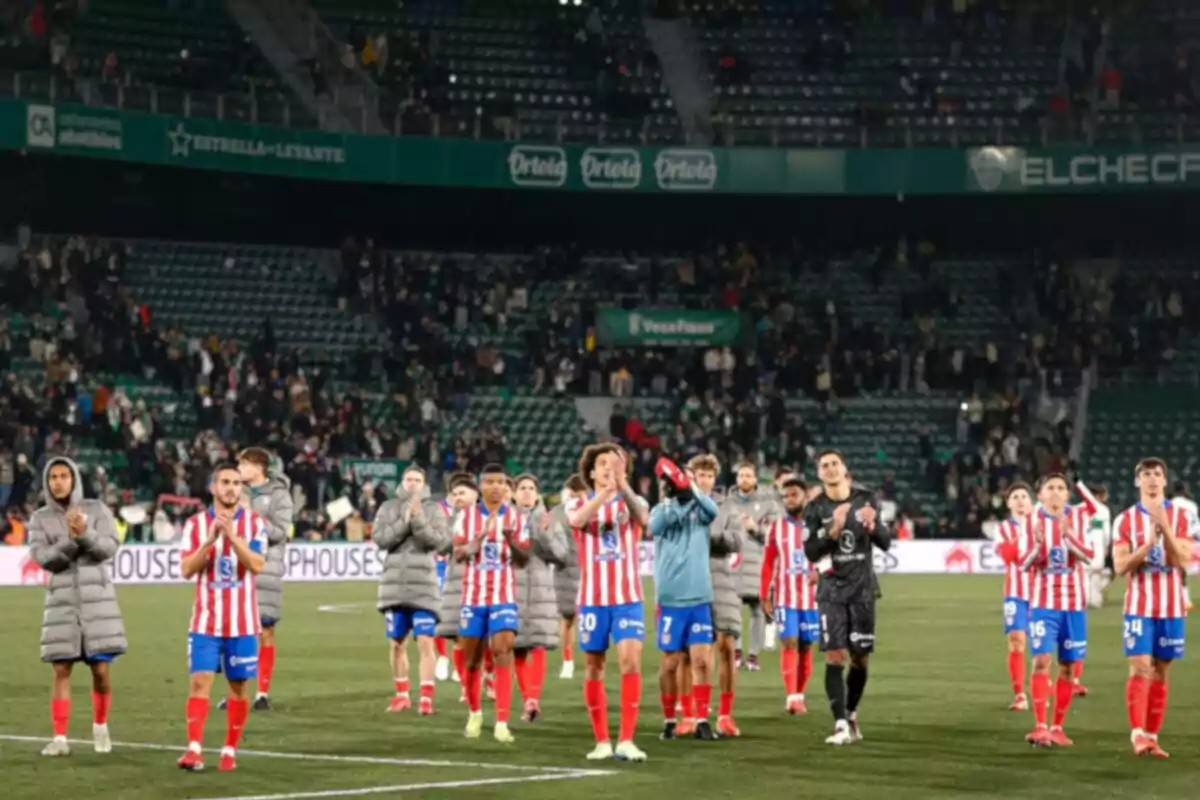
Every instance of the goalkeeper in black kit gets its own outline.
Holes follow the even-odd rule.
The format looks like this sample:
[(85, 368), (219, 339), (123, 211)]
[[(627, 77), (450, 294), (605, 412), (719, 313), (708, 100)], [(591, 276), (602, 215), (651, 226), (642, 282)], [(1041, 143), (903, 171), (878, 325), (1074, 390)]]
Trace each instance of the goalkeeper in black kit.
[[(862, 737), (856, 713), (867, 683), (869, 657), (875, 643), (875, 606), (878, 584), (874, 573), (872, 547), (888, 550), (892, 536), (881, 519), (871, 492), (852, 483), (842, 455), (837, 450), (825, 450), (818, 455), (817, 463), (822, 489), (805, 507), (805, 554), (820, 574), (817, 597), (821, 626), (821, 650), (826, 654), (825, 686), (835, 724), (834, 732), (826, 740), (827, 744), (840, 746), (860, 741)], [(845, 675), (847, 661), (851, 667)]]

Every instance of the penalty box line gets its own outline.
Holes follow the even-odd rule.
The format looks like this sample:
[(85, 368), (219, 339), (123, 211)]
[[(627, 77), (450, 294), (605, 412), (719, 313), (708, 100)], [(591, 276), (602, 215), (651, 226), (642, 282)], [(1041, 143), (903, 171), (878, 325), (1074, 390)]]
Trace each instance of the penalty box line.
[[(568, 780), (610, 776), (616, 773), (610, 770), (524, 765), (507, 763), (459, 761), (278, 752), (247, 749), (238, 751), (240, 755), (317, 762), (352, 763), (378, 765), (443, 768), (466, 768), (517, 773), (509, 777), (469, 779), (300, 792), (204, 798), (204, 800), (317, 800), (321, 798), (352, 797), (437, 789), (469, 788), (493, 785)], [(114, 742), (113, 747), (157, 751), (178, 751), (177, 746), (148, 743)], [(0, 740), (5, 741), (40, 743), (46, 741), (44, 737), (0, 734)], [(72, 744), (91, 744), (91, 739), (70, 739)]]

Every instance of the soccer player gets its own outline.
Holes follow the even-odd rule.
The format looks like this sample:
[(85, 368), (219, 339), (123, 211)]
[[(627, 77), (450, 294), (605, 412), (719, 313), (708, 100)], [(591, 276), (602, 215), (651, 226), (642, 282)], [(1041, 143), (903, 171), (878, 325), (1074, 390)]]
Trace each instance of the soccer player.
[(291, 482), (282, 470), (270, 471), (271, 457), (266, 450), (252, 446), (238, 455), (238, 467), (243, 479), (243, 495), (250, 508), (266, 521), (268, 528), (268, 547), (264, 567), (256, 582), (262, 629), (259, 639), (258, 686), (253, 708), (256, 712), (270, 709), (269, 695), (276, 657), (275, 628), (282, 616), (284, 559), (286, 544), (292, 532), (294, 504), (291, 494)]
[[(442, 588), (442, 602), (436, 631), (438, 636), (453, 642), (452, 659), (454, 670), (452, 677), (462, 685), (459, 703), (467, 703), (466, 687), (463, 683), (465, 676), (465, 657), (458, 636), (461, 612), (462, 590), (462, 566), (451, 558), (448, 562)], [(451, 531), (456, 530), (458, 518), (467, 510), (475, 506), (479, 498), (479, 493), (474, 479), (465, 472), (451, 474), (448, 483), (450, 498), (449, 505), (443, 502), (442, 507), (447, 516)]]
[[(1183, 508), (1188, 514), (1193, 533), (1192, 538), (1200, 541), (1200, 508), (1190, 496), (1186, 484), (1178, 480), (1173, 486), (1171, 502)], [(1193, 606), (1188, 585), (1188, 572), (1186, 568), (1182, 574), (1184, 603), (1186, 612), (1193, 610)]]
[[(804, 510), (807, 503), (807, 486), (801, 478), (792, 476), (783, 483), (784, 515), (770, 524), (767, 535), (762, 572), (760, 594), (764, 601), (764, 612), (780, 626), (781, 648), (781, 671), (785, 692), (785, 710), (790, 714), (806, 714), (805, 690), (812, 671), (812, 644), (820, 638), (820, 621), (816, 597), (816, 582), (811, 574), (812, 567), (805, 553), (805, 541), (810, 536), (804, 521)], [(772, 589), (776, 603), (770, 601)]]
[(384, 615), (386, 632), (389, 642), (389, 659), (395, 692), (386, 711), (399, 712), (411, 708), (409, 667), (407, 644), (410, 633), (416, 638), (419, 655), (420, 696), (418, 714), (425, 716), (434, 714), (435, 674), (437, 654), (434, 639), (441, 605), (435, 555), (451, 544), (446, 514), (428, 496), (425, 473), (419, 465), (409, 465), (405, 470), (396, 497), (385, 502), (378, 508), (372, 532), (372, 539), (382, 553), (386, 554), (379, 582), (377, 608)]
[(743, 603), (749, 610), (750, 628), (747, 659), (743, 662), (743, 647), (740, 638), (736, 645), (736, 657), (738, 664), (750, 671), (758, 671), (758, 655), (765, 642), (766, 620), (761, 607), (761, 599), (758, 595), (761, 571), (762, 553), (767, 527), (779, 512), (779, 504), (770, 490), (759, 492), (757, 467), (751, 461), (742, 461), (736, 467), (736, 488), (730, 492), (721, 506), (721, 511), (739, 522), (743, 535), (742, 547), (737, 568), (740, 595)]
[(540, 496), (540, 485), (534, 475), (524, 474), (517, 478), (514, 502), (529, 524), (530, 550), (528, 563), (516, 574), (519, 622), (515, 645), (514, 668), (523, 703), (522, 721), (533, 722), (541, 715), (540, 698), (546, 675), (546, 651), (558, 647), (558, 617), (552, 569), (565, 567), (567, 554), (566, 538), (551, 530), (549, 516)]
[(463, 567), (461, 616), (459, 634), (466, 665), (465, 682), (470, 716), (465, 731), (466, 738), (479, 738), (482, 728), (481, 670), (484, 646), (492, 652), (496, 675), (495, 722), (493, 734), (496, 741), (506, 744), (516, 741), (507, 726), (512, 697), (512, 667), (513, 647), (519, 623), (514, 568), (526, 566), (530, 545), (529, 529), (522, 513), (505, 502), (508, 484), (503, 468), (497, 464), (487, 464), (480, 474), (480, 502), (464, 511), (458, 522), (454, 540), (454, 557)]
[(1094, 560), (1086, 568), (1088, 579), (1088, 602), (1090, 608), (1102, 608), (1104, 600), (1104, 592), (1107, 587), (1108, 581), (1105, 574), (1106, 562), (1110, 555), (1112, 543), (1112, 516), (1107, 504), (1108, 492), (1107, 487), (1101, 485), (1090, 487), (1079, 481), (1076, 487), (1084, 502), (1078, 507), (1087, 515), (1085, 532), (1088, 543), (1095, 552)]
[(1147, 458), (1137, 463), (1135, 474), (1140, 501), (1116, 518), (1114, 554), (1115, 572), (1126, 577), (1124, 617), (1124, 650), (1130, 666), (1126, 690), (1126, 702), (1134, 754), (1166, 758), (1170, 755), (1159, 746), (1158, 739), (1167, 708), (1168, 677), (1172, 664), (1183, 657), (1185, 645), (1185, 609), (1181, 581), (1190, 562), (1195, 533), (1191, 516), (1186, 508), (1164, 498), (1168, 466), (1159, 458)]
[(586, 494), (589, 488), (578, 473), (570, 475), (561, 491), (560, 504), (551, 513), (552, 529), (564, 531), (567, 550), (566, 567), (554, 570), (555, 591), (560, 619), (560, 634), (563, 661), (559, 679), (572, 679), (574, 674), (575, 621), (580, 580), (580, 571), (576, 541), (566, 517), (566, 512), (576, 498)]
[[(1096, 555), (1085, 539), (1086, 530), (1079, 527), (1079, 518), (1067, 504), (1069, 488), (1065, 475), (1053, 472), (1042, 478), (1038, 493), (1041, 506), (1032, 520), (1032, 547), (1021, 557), (1021, 566), (1031, 571), (1031, 621), (1029, 626), (1033, 664), (1030, 692), (1036, 726), (1025, 738), (1033, 746), (1070, 746), (1074, 743), (1066, 736), (1063, 727), (1074, 691), (1074, 663), (1086, 658), (1086, 584), (1085, 567)], [(1054, 711), (1051, 726), (1046, 725), (1051, 692), (1051, 665), (1057, 650), (1059, 677), (1054, 688)]]
[(1014, 698), (1008, 709), (1014, 711), (1027, 711), (1029, 706), (1025, 686), (1027, 633), (1029, 621), (1030, 575), (1020, 562), (1021, 556), (1032, 548), (1033, 491), (1026, 483), (1016, 482), (1007, 490), (1006, 503), (1010, 517), (1001, 523), (996, 548), (1005, 564), (1005, 574), (1003, 608), (1004, 628), (1007, 644), (1008, 671)]
[(660, 458), (656, 467), (664, 499), (650, 513), (649, 530), (655, 541), (655, 585), (660, 606), (657, 627), (658, 648), (664, 653), (659, 675), (665, 721), (663, 738), (674, 738), (675, 708), (678, 694), (677, 671), (684, 652), (688, 654), (692, 672), (696, 719), (694, 738), (714, 741), (717, 737), (708, 719), (712, 696), (711, 668), (714, 633), (712, 606), (714, 596), (709, 566), (710, 538), (709, 528), (720, 513), (716, 503), (705, 493), (670, 459)]
[[(891, 534), (881, 519), (872, 492), (852, 483), (843, 456), (839, 451), (830, 449), (817, 454), (817, 463), (822, 489), (809, 503), (805, 511), (804, 523), (810, 533), (805, 542), (805, 555), (821, 574), (817, 590), (821, 627), (821, 648), (825, 655), (825, 685), (835, 723), (834, 733), (825, 740), (827, 744), (838, 746), (857, 742), (863, 738), (856, 714), (867, 684), (869, 657), (875, 646), (876, 580), (873, 565), (873, 546), (885, 551), (891, 544)], [(847, 662), (850, 666), (848, 675), (843, 676)]]
[[(597, 746), (586, 756), (589, 760), (615, 759), (644, 762), (646, 754), (633, 743), (642, 691), (641, 658), (645, 631), (642, 587), (639, 570), (639, 530), (645, 529), (649, 518), (647, 502), (634, 493), (628, 482), (628, 463), (624, 452), (618, 445), (607, 443), (586, 447), (579, 462), (579, 472), (588, 486), (589, 494), (575, 499), (566, 514), (575, 536), (581, 574), (577, 603), (580, 645), (586, 656), (584, 695)], [(611, 747), (604, 676), (610, 639), (616, 648), (621, 676), (620, 729), (617, 748)]]
[(70, 679), (74, 665), (82, 661), (92, 672), (93, 746), (96, 753), (110, 753), (112, 745), (107, 723), (112, 695), (110, 665), (127, 647), (121, 611), (105, 563), (113, 558), (119, 546), (113, 520), (103, 502), (83, 499), (83, 483), (73, 460), (56, 456), (48, 461), (43, 473), (44, 503), (29, 519), (30, 557), (49, 573), (41, 638), (41, 658), (52, 665), (54, 677), (50, 704), (53, 738), (42, 751), (43, 756), (68, 756), (70, 752), (67, 735), (71, 704)]
[(261, 620), (254, 579), (263, 569), (268, 548), (268, 525), (258, 514), (241, 508), (242, 478), (236, 463), (217, 464), (210, 482), (213, 505), (186, 520), (181, 543), (181, 573), (185, 580), (196, 579), (195, 601), (189, 628), (188, 644), (190, 679), (187, 719), (188, 748), (176, 764), (189, 772), (203, 770), (202, 742), (213, 679), (218, 670), (225, 672), (231, 694), (227, 705), (227, 731), (218, 766), (219, 771), (236, 770), (236, 749), (249, 713), (249, 680), (256, 677)]
[[(738, 577), (732, 565), (734, 559), (741, 552), (743, 537), (741, 520), (733, 515), (722, 513), (710, 527), (710, 552), (709, 565), (714, 594), (713, 613), (715, 634), (714, 663), (710, 668), (710, 674), (716, 671), (720, 691), (716, 731), (718, 735), (735, 737), (741, 734), (733, 718), (736, 683), (736, 643), (741, 631), (742, 604), (740, 599)], [(720, 463), (712, 455), (701, 455), (690, 459), (688, 468), (701, 492), (713, 498)]]

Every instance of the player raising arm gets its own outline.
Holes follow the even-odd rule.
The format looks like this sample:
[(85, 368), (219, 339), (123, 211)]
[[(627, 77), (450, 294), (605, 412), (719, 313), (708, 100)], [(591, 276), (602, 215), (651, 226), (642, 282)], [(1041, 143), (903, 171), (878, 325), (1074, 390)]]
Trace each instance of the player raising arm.
[(1115, 523), (1114, 565), (1116, 573), (1126, 577), (1124, 617), (1124, 650), (1129, 662), (1126, 701), (1133, 749), (1136, 754), (1167, 758), (1168, 754), (1157, 743), (1166, 710), (1168, 691), (1168, 674), (1173, 663), (1183, 657), (1185, 644), (1183, 576), (1190, 562), (1193, 546), (1188, 509), (1164, 498), (1167, 468), (1162, 459), (1148, 458), (1137, 463), (1135, 475), (1140, 497), (1138, 504), (1120, 514)]
[(111, 700), (110, 666), (115, 657), (125, 652), (127, 646), (122, 617), (106, 564), (116, 553), (119, 546), (113, 521), (103, 502), (83, 499), (84, 486), (74, 461), (58, 456), (47, 461), (43, 477), (45, 504), (34, 513), (29, 524), (31, 558), (49, 573), (41, 635), (41, 658), (52, 665), (54, 674), (51, 707), (53, 738), (41, 752), (46, 756), (70, 755), (67, 732), (70, 715), (70, 678), (74, 664), (84, 662), (92, 673), (93, 745), (97, 753), (110, 753), (112, 746), (107, 721)]
[(188, 748), (176, 764), (185, 771), (203, 770), (202, 742), (215, 672), (223, 670), (229, 685), (226, 738), (217, 769), (227, 772), (236, 769), (236, 749), (249, 713), (249, 680), (256, 677), (261, 623), (254, 578), (263, 570), (268, 546), (267, 524), (259, 515), (241, 508), (242, 480), (236, 464), (227, 463), (216, 466), (211, 479), (213, 506), (187, 519), (183, 531), (181, 569), (184, 580), (195, 579), (196, 589), (188, 643), (190, 679), (187, 719)]
[[(1067, 505), (1068, 483), (1063, 474), (1051, 473), (1042, 478), (1037, 499), (1043, 504), (1032, 521), (1033, 538), (1031, 550), (1021, 555), (1021, 565), (1031, 571), (1031, 618), (1030, 629), (1033, 669), (1030, 690), (1036, 726), (1025, 738), (1035, 746), (1070, 746), (1074, 743), (1065, 734), (1063, 726), (1074, 692), (1074, 664), (1083, 660), (1087, 651), (1085, 566), (1091, 563), (1095, 553), (1084, 539), (1086, 531), (1077, 528), (1077, 517)], [(1051, 667), (1056, 650), (1059, 666), (1059, 676), (1054, 688), (1054, 710), (1052, 726), (1047, 727)]]
[(479, 738), (482, 728), (482, 681), (483, 647), (491, 649), (496, 674), (495, 723), (493, 734), (496, 741), (507, 744), (515, 741), (507, 725), (512, 701), (512, 672), (513, 648), (519, 624), (514, 568), (527, 564), (530, 543), (528, 527), (521, 512), (506, 503), (507, 478), (500, 464), (488, 464), (480, 474), (480, 502), (463, 512), (458, 522), (454, 540), (454, 559), (463, 566), (461, 615), (459, 637), (466, 663), (465, 678), (469, 717), (465, 732), (466, 738)]
[(1031, 521), (1033, 510), (1032, 489), (1024, 482), (1016, 482), (1009, 489), (1005, 500), (1011, 517), (1000, 524), (996, 550), (1006, 565), (1003, 604), (1004, 627), (1007, 643), (1008, 670), (1014, 698), (1008, 710), (1017, 711), (1028, 711), (1028, 700), (1025, 689), (1027, 631), (1029, 623), (1030, 575), (1020, 562), (1021, 557), (1032, 549), (1032, 534)]
[[(804, 543), (811, 536), (802, 518), (807, 500), (807, 488), (802, 479), (792, 476), (783, 482), (781, 498), (784, 504), (785, 515), (771, 523), (764, 551), (760, 593), (766, 614), (779, 625), (781, 640), (781, 673), (785, 690), (785, 709), (790, 715), (807, 713), (804, 696), (805, 689), (812, 672), (811, 644), (820, 638), (820, 622), (812, 568), (805, 554)], [(771, 603), (772, 589), (775, 603)]]
[[(821, 624), (821, 646), (826, 658), (825, 684), (836, 729), (826, 740), (827, 744), (843, 746), (863, 739), (858, 722), (857, 709), (865, 690), (869, 657), (874, 650), (875, 626), (876, 580), (873, 567), (873, 546), (886, 551), (891, 542), (891, 533), (880, 519), (872, 494), (864, 488), (853, 485), (841, 452), (827, 449), (816, 457), (822, 490), (810, 500), (805, 512), (805, 525), (810, 533), (804, 544), (806, 556), (822, 573), (817, 592)], [(850, 665), (849, 674), (843, 677), (847, 661)]]
[[(607, 443), (585, 447), (578, 469), (590, 492), (575, 499), (566, 517), (574, 532), (581, 572), (577, 606), (581, 648), (586, 656), (584, 695), (597, 746), (587, 756), (589, 760), (616, 759), (644, 762), (646, 755), (633, 742), (642, 690), (641, 659), (645, 631), (642, 587), (639, 570), (639, 531), (648, 526), (647, 502), (633, 492), (628, 482), (628, 466), (624, 452), (618, 445)], [(610, 639), (616, 647), (621, 675), (620, 730), (617, 748), (611, 747), (604, 676)]]

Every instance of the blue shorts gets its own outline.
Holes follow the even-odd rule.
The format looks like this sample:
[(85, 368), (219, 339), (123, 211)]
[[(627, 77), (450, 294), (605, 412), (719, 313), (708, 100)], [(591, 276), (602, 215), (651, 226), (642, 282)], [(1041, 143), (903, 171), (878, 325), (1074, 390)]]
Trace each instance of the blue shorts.
[(462, 606), (460, 617), (459, 637), (485, 639), (504, 631), (517, 631), (519, 626), (518, 606), (514, 603), (483, 606)]
[(1006, 597), (1003, 604), (1004, 630), (1006, 634), (1018, 631), (1028, 634), (1029, 626), (1029, 601), (1014, 597)]
[(626, 640), (644, 641), (645, 633), (644, 605), (640, 602), (611, 606), (581, 606), (578, 610), (579, 641), (581, 650), (585, 652), (605, 652), (609, 647), (610, 641), (614, 645)]
[(795, 638), (802, 642), (810, 643), (818, 641), (820, 637), (820, 612), (816, 609), (805, 610), (782, 608), (774, 608), (780, 638), (787, 639)]
[(1029, 634), (1031, 641), (1030, 651), (1033, 656), (1057, 652), (1058, 660), (1067, 663), (1085, 660), (1087, 648), (1086, 611), (1066, 611), (1034, 608), (1032, 610)]
[(258, 636), (222, 637), (191, 633), (188, 640), (189, 673), (208, 672), (223, 672), (229, 681), (246, 680), (257, 676), (258, 658)]
[(278, 620), (272, 618), (266, 617), (261, 617), (260, 620), (261, 626), (264, 628), (270, 628), (274, 627), (278, 624)]
[(438, 560), (436, 563), (436, 568), (437, 582), (439, 593), (444, 593), (444, 589), (448, 565), (447, 561), (443, 560)]
[(1124, 615), (1124, 652), (1127, 657), (1151, 655), (1158, 660), (1178, 660), (1183, 658), (1185, 650), (1185, 620), (1181, 618), (1155, 618), (1132, 615)]
[(425, 610), (405, 608), (394, 608), (384, 611), (386, 634), (389, 639), (400, 641), (408, 637), (410, 633), (416, 636), (435, 636), (436, 632), (437, 618), (433, 613)]
[(56, 659), (49, 663), (83, 663), (87, 664), (112, 663), (119, 654), (115, 653), (107, 654), (85, 655), (76, 658)]
[(706, 603), (696, 605), (679, 607), (661, 606), (659, 610), (657, 629), (658, 648), (666, 653), (675, 653), (696, 645), (711, 645), (714, 640), (714, 630), (711, 604)]

